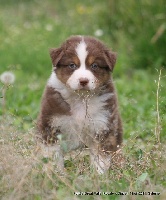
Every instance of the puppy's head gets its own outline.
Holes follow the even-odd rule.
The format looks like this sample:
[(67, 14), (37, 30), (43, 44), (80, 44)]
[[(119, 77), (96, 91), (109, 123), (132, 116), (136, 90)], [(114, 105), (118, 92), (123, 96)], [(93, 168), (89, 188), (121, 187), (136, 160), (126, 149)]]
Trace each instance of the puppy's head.
[(50, 54), (52, 61), (54, 70), (59, 80), (73, 90), (86, 90), (90, 91), (95, 90), (100, 87), (104, 85), (109, 81), (110, 77), (110, 72), (112, 72), (116, 61), (116, 54), (108, 49), (104, 44), (97, 40), (91, 37), (83, 36), (73, 36), (64, 42), (60, 48), (52, 49), (50, 50)]

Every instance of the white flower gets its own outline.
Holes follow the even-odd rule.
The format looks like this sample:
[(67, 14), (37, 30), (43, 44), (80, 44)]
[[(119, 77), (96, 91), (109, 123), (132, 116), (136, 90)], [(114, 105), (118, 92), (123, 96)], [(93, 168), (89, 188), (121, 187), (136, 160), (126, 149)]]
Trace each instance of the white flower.
[(103, 30), (99, 29), (97, 29), (94, 33), (95, 36), (99, 37), (103, 35), (104, 34)]
[(52, 31), (53, 30), (53, 26), (51, 24), (47, 24), (45, 27), (46, 30), (48, 31)]
[(11, 72), (7, 71), (3, 73), (0, 75), (0, 81), (5, 84), (13, 84), (15, 80), (15, 75)]

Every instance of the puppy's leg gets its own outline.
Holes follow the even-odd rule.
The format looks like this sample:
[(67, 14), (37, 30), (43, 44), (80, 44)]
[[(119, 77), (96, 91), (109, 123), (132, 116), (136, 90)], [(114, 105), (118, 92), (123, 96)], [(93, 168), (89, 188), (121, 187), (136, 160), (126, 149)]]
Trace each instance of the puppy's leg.
[(95, 151), (94, 149), (90, 151), (90, 156), (92, 165), (96, 168), (96, 171), (100, 174), (102, 174), (106, 172), (110, 168), (111, 162), (111, 155), (102, 153), (101, 152), (99, 153), (96, 149)]
[(59, 144), (50, 145), (40, 144), (41, 152), (42, 152), (42, 156), (44, 156), (46, 158), (51, 158), (54, 164), (54, 161), (56, 166), (57, 167), (58, 171), (63, 172), (64, 170), (64, 161), (63, 154), (61, 148)]

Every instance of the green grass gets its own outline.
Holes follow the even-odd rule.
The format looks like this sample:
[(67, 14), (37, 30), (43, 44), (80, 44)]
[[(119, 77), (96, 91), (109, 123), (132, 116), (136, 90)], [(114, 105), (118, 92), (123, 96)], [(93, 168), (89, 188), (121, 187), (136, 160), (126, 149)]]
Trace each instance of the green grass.
[[(165, 139), (166, 125), (166, 97), (165, 93), (166, 85), (166, 73), (164, 69), (162, 72), (158, 98), (157, 91), (159, 73), (154, 66), (150, 66), (151, 70), (136, 69), (128, 62), (133, 58), (128, 56), (125, 50), (127, 43), (127, 39), (118, 30), (119, 38), (118, 44), (109, 32), (104, 22), (103, 13), (108, 7), (108, 2), (104, 1), (94, 0), (81, 2), (72, 0), (69, 4), (64, 1), (53, 0), (47, 1), (42, 0), (20, 1), (2, 1), (0, 7), (0, 75), (5, 71), (12, 71), (16, 77), (15, 83), (7, 88), (6, 97), (6, 110), (4, 114), (0, 108), (0, 199), (33, 199), (37, 200), (44, 199), (119, 199), (118, 195), (106, 196), (74, 196), (73, 191), (91, 191), (114, 192), (124, 191), (128, 192), (133, 191), (161, 191), (160, 197), (150, 196), (154, 199), (165, 199), (166, 193), (166, 179), (165, 175), (166, 153)], [(113, 75), (118, 94), (120, 108), (123, 120), (124, 128), (124, 147), (122, 147), (124, 163), (121, 167), (116, 161), (108, 174), (99, 177), (89, 166), (89, 157), (85, 155), (69, 158), (65, 161), (66, 172), (63, 176), (56, 172), (54, 164), (52, 160), (45, 160), (37, 156), (37, 148), (33, 138), (35, 122), (39, 109), (41, 96), (46, 82), (51, 72), (51, 61), (49, 55), (49, 48), (58, 46), (68, 37), (75, 34), (88, 35), (93, 35), (97, 29), (103, 29), (103, 35), (99, 38), (105, 42), (109, 46), (118, 52), (118, 60)], [(157, 125), (157, 114), (160, 113), (160, 126), (161, 128), (159, 132), (161, 144), (157, 142), (155, 132)], [(125, 199), (147, 199), (147, 196), (133, 196), (129, 195)], [(0, 82), (0, 97), (4, 86)], [(157, 102), (159, 103), (159, 113), (156, 108)]]

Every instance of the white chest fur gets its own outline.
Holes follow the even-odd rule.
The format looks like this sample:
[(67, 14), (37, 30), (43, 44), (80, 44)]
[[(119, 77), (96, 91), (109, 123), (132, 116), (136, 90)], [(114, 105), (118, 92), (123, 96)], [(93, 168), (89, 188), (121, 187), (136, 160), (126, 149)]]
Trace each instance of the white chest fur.
[(61, 130), (64, 140), (65, 140), (68, 147), (68, 150), (71, 150), (77, 148), (81, 145), (84, 144), (88, 146), (92, 144), (94, 139), (96, 135), (101, 133), (104, 130), (108, 130), (108, 120), (110, 113), (104, 106), (106, 105), (106, 100), (110, 98), (111, 98), (112, 94), (105, 94), (101, 96), (93, 96), (84, 98), (73, 96), (69, 98), (66, 100), (69, 104), (71, 109), (71, 115), (69, 116), (64, 115), (60, 116), (56, 116), (52, 118), (51, 126), (55, 128), (57, 127)]
[(97, 131), (101, 129), (105, 129), (107, 125), (107, 122), (110, 112), (103, 107), (106, 105), (106, 100), (112, 96), (112, 94), (105, 94), (101, 96), (89, 95), (87, 95), (87, 96), (83, 98), (81, 97), (75, 97), (75, 96), (70, 99), (66, 100), (69, 104), (70, 105), (72, 118), (74, 119), (75, 123), (79, 124), (80, 127), (85, 128), (83, 127), (84, 125), (86, 129), (89, 125), (90, 130), (97, 133)]
[(68, 143), (69, 150), (74, 149), (78, 147), (83, 143), (87, 145), (93, 143), (94, 138), (96, 135), (101, 133), (101, 131), (108, 130), (108, 119), (110, 115), (109, 109), (105, 108), (106, 104), (106, 100), (110, 99), (114, 94), (110, 93), (103, 94), (100, 96), (93, 94), (77, 94), (72, 91), (68, 90), (64, 84), (57, 79), (56, 74), (52, 73), (47, 85), (53, 88), (61, 94), (64, 99), (70, 106), (70, 110), (71, 116), (64, 115), (58, 116), (53, 116), (50, 125), (54, 128), (59, 128), (65, 141)]

